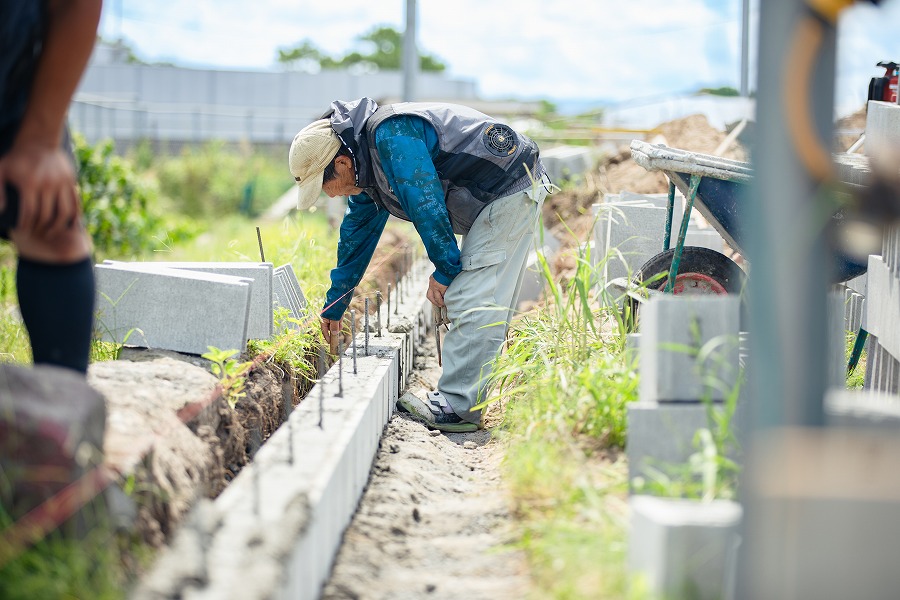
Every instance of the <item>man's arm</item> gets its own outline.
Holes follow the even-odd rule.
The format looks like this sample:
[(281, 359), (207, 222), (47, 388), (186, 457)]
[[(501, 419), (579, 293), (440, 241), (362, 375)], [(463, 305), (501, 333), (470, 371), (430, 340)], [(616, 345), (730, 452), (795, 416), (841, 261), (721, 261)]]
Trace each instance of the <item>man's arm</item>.
[(366, 271), (389, 216), (387, 210), (381, 210), (367, 194), (362, 194), (348, 197), (348, 210), (343, 219), (340, 229), (340, 236), (337, 252), (337, 267), (331, 271), (331, 286), (326, 295), (326, 303), (321, 315), (325, 319), (339, 322), (351, 300), (352, 291), (358, 284)]
[[(62, 230), (80, 216), (80, 204), (77, 193), (75, 173), (66, 153), (60, 148), (67, 109), (93, 49), (103, 0), (49, 0), (47, 30), (23, 121), (10, 151), (0, 159), (0, 183), (10, 182), (20, 191), (18, 229), (44, 231)], [(4, 186), (0, 184), (0, 206), (5, 206)]]
[(387, 120), (377, 128), (375, 138), (385, 174), (402, 207), (413, 223), (425, 246), (428, 255), (435, 268), (429, 287), (428, 299), (434, 304), (443, 307), (443, 293), (461, 269), (460, 253), (450, 221), (442, 186), (433, 161), (433, 154), (437, 152), (437, 136), (432, 126), (421, 118), (412, 116), (398, 116)]

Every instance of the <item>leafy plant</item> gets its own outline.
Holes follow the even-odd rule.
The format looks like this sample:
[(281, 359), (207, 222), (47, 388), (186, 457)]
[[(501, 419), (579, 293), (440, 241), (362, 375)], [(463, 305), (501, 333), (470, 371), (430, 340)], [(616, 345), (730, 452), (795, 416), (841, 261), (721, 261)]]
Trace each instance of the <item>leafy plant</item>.
[(244, 388), (247, 374), (253, 362), (241, 362), (233, 357), (240, 354), (238, 350), (222, 350), (208, 345), (208, 352), (201, 356), (211, 362), (211, 372), (219, 378), (223, 396), (233, 410), (239, 399), (245, 396)]
[(94, 146), (88, 145), (82, 136), (75, 134), (73, 138), (78, 168), (78, 178), (82, 199), (85, 224), (92, 238), (97, 253), (108, 256), (125, 257), (137, 256), (153, 250), (161, 238), (182, 242), (196, 235), (198, 231), (196, 225), (183, 219), (177, 222), (154, 211), (155, 195), (151, 188), (139, 181), (127, 161), (113, 154), (113, 142), (107, 141)]

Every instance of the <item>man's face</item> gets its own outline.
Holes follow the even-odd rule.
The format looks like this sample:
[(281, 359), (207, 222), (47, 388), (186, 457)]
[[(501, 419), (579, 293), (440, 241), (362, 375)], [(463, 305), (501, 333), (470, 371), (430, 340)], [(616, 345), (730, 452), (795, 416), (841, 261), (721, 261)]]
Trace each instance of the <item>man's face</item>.
[(327, 181), (323, 182), (323, 190), (329, 197), (357, 195), (363, 190), (355, 185), (355, 172), (350, 157), (344, 156), (338, 156), (335, 160), (335, 177)]

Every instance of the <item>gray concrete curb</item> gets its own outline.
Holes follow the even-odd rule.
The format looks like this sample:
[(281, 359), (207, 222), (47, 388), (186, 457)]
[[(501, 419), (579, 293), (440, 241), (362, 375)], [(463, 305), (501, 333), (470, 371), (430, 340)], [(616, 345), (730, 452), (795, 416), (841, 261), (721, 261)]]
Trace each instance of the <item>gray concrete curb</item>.
[[(356, 375), (351, 347), (341, 361), (335, 363), (245, 468), (216, 500), (198, 503), (168, 548), (162, 552), (153, 568), (133, 593), (132, 598), (237, 599), (289, 598), (293, 600), (317, 599), (329, 574), (345, 528), (349, 525), (367, 481), (385, 424), (413, 366), (415, 347), (426, 333), (431, 311), (423, 293), (427, 287), (427, 263), (419, 262), (404, 280), (397, 315), (391, 315), (393, 334), (384, 329), (380, 338), (375, 331), (368, 333), (368, 356), (364, 350), (366, 332), (357, 333)], [(338, 396), (340, 379), (343, 383), (343, 394)]]

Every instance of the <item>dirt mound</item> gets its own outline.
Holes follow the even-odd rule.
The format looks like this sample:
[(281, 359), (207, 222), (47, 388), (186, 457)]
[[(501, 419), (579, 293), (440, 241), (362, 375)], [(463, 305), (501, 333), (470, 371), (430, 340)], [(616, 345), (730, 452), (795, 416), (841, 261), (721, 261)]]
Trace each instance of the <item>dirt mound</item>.
[(864, 107), (854, 113), (838, 120), (835, 124), (835, 152), (846, 152), (859, 138), (865, 130), (866, 122), (866, 107)]
[[(591, 229), (593, 225), (592, 205), (601, 202), (605, 194), (615, 194), (625, 191), (642, 194), (666, 193), (668, 189), (668, 182), (664, 175), (658, 172), (649, 172), (632, 160), (629, 145), (624, 144), (614, 153), (602, 159), (596, 170), (586, 175), (584, 184), (578, 188), (558, 192), (545, 201), (543, 213), (545, 225), (562, 241), (563, 249), (559, 254), (558, 270), (567, 271), (574, 267), (574, 258), (564, 250), (589, 239)], [(648, 141), (703, 154), (715, 154), (726, 138), (728, 134), (713, 127), (704, 115), (696, 114), (662, 124)], [(736, 140), (718, 154), (736, 160), (748, 160), (748, 153)]]

